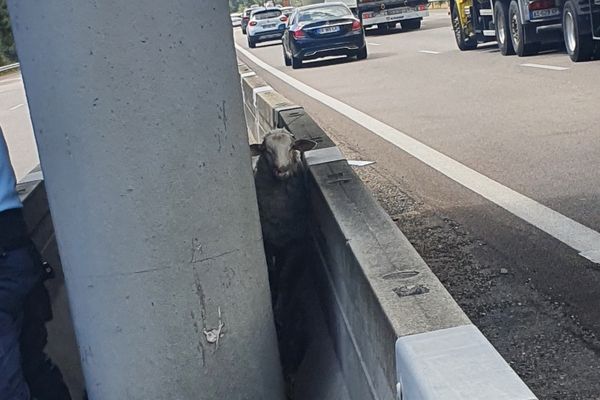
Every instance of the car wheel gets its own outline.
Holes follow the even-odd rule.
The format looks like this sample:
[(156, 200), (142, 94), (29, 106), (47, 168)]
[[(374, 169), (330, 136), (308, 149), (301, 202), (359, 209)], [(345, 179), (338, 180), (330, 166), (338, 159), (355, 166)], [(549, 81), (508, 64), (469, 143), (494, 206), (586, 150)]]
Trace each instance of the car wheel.
[(302, 67), (302, 60), (300, 57), (296, 57), (292, 56), (291, 60), (292, 68), (294, 69), (298, 69)]
[(256, 47), (256, 43), (254, 39), (250, 36), (248, 36), (248, 45), (250, 48), (254, 48)]
[(421, 28), (421, 20), (419, 19), (412, 19), (410, 20), (403, 21), (402, 20), (401, 25), (403, 31), (417, 30)]
[(286, 66), (290, 66), (292, 63), (291, 59), (287, 56), (287, 54), (285, 50), (285, 48), (282, 44), (283, 52), (283, 54), (284, 62)]
[(565, 46), (572, 61), (577, 62), (590, 60), (594, 52), (594, 46), (593, 39), (591, 34), (580, 34), (580, 26), (576, 11), (575, 6), (571, 0), (568, 0), (565, 4), (563, 10), (563, 29)]
[(535, 54), (539, 51), (540, 43), (533, 40), (535, 34), (532, 29), (532, 27), (524, 26), (521, 22), (518, 5), (516, 0), (512, 0), (509, 7), (508, 15), (510, 36), (514, 50), (519, 57), (529, 56)]
[(246, 35), (246, 33), (247, 33), (245, 28), (242, 28), (242, 34)]
[(514, 55), (515, 53), (510, 35), (509, 22), (508, 15), (506, 7), (504, 3), (500, 1), (496, 1), (494, 6), (494, 10), (496, 25), (496, 38), (500, 51), (502, 55)]
[(452, 24), (455, 35), (456, 42), (458, 47), (461, 51), (466, 51), (475, 49), (477, 46), (477, 42), (474, 38), (468, 37), (460, 21), (460, 15), (459, 17), (458, 7), (456, 3), (454, 3), (451, 13)]
[(366, 44), (357, 54), (357, 59), (359, 60), (363, 60), (367, 59), (368, 55), (368, 52)]

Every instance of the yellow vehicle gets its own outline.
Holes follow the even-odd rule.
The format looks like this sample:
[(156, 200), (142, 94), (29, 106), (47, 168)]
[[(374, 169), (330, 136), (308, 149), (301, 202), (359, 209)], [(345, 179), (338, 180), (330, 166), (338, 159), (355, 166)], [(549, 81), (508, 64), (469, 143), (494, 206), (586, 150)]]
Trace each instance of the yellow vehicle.
[(452, 22), (458, 47), (462, 50), (468, 50), (476, 48), (478, 44), (484, 42), (497, 41), (500, 51), (504, 55), (518, 54), (520, 57), (538, 53), (542, 42), (562, 40), (561, 30), (562, 8), (561, 0), (450, 0)]

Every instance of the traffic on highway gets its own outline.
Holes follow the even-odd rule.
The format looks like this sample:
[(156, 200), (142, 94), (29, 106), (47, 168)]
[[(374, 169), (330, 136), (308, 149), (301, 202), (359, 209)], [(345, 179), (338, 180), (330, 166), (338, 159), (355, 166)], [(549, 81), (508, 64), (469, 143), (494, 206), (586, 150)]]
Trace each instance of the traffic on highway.
[[(449, 0), (447, 4), (457, 46), (462, 51), (474, 50), (480, 45), (492, 42), (497, 43), (500, 53), (505, 56), (516, 54), (520, 57), (535, 55), (544, 49), (546, 45), (563, 46), (573, 62), (588, 61), (594, 58), (600, 46), (600, 0), (577, 2), (570, 0), (486, 0), (482, 1), (464, 0)], [(362, 30), (375, 29), (378, 34), (384, 34), (400, 25), (403, 32), (420, 29), (422, 20), (429, 15), (427, 0), (383, 0), (379, 1), (365, 0), (325, 0), (321, 4), (298, 7), (262, 7), (256, 4), (243, 11), (242, 32), (247, 35), (250, 48), (260, 41), (280, 39), (291, 30), (293, 39), (318, 39), (323, 42), (332, 39), (338, 32), (336, 17), (354, 16)], [(354, 52), (348, 50), (355, 48), (342, 40), (339, 46), (323, 43), (324, 48), (332, 47), (332, 52), (312, 53), (313, 58), (344, 54), (350, 57)], [(295, 58), (290, 55), (290, 41), (287, 37), (284, 42), (286, 62)], [(267, 13), (276, 13), (280, 21), (264, 21)], [(310, 16), (312, 8), (312, 14), (321, 13), (317, 20)], [(305, 37), (304, 30), (314, 33)], [(352, 30), (357, 31), (359, 25), (353, 25)], [(302, 55), (297, 55), (298, 61)]]
[[(349, 1), (297, 6), (286, 22), (281, 38), (249, 49), (247, 36), (237, 29), (233, 30), (238, 58), (266, 80), (268, 85), (303, 107), (334, 140), (347, 158), (373, 164), (355, 169), (385, 209), (472, 320), (540, 399), (600, 400), (600, 269), (600, 188), (598, 127), (600, 123), (600, 81), (598, 77), (600, 1), (453, 1), (421, 10), (419, 2)], [(324, 19), (314, 26), (301, 20), (304, 13), (346, 5), (346, 15), (362, 27), (368, 58), (356, 63), (357, 54), (340, 52), (317, 54), (294, 65), (292, 40), (320, 43), (338, 43), (336, 35), (342, 38), (343, 21)]]

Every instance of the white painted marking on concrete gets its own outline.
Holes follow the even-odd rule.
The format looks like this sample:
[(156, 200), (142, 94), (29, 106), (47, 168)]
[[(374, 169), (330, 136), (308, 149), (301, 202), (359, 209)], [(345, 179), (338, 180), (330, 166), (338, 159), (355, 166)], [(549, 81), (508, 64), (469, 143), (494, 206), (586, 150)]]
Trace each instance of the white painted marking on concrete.
[(303, 154), (308, 165), (315, 165), (338, 161), (345, 159), (342, 153), (338, 147), (334, 146), (335, 147), (331, 147), (313, 150), (307, 151)]
[(543, 69), (559, 71), (563, 71), (571, 68), (565, 67), (554, 66), (548, 65), (538, 64), (528, 63), (524, 63), (526, 64), (521, 64), (521, 66), (526, 67)]
[(424, 144), (404, 133), (338, 100), (315, 89), (271, 66), (236, 44), (238, 51), (261, 68), (290, 85), (294, 88), (329, 107), (367, 129), (460, 184), (513, 214), (579, 252), (580, 255), (595, 263), (600, 263), (600, 233), (573, 220), (497, 182)]
[(22, 103), (19, 104), (10, 108), (9, 107), (9, 111), (13, 111), (25, 105)]
[(367, 43), (368, 45), (373, 46), (380, 46), (382, 45), (378, 43), (368, 42)]
[(352, 166), (362, 167), (374, 164), (376, 162), (374, 161), (355, 160), (347, 160), (348, 164)]
[(44, 180), (43, 173), (42, 171), (35, 171), (37, 172), (32, 172), (27, 175), (22, 179), (18, 182), (21, 183), (25, 183), (37, 181)]
[(537, 398), (478, 329), (473, 325), (461, 326), (402, 337), (396, 341), (397, 378), (404, 398), (424, 400), (454, 400), (477, 399), (512, 400), (537, 400)]
[(440, 52), (428, 50), (420, 50), (417, 52), (421, 53), (430, 54), (440, 54)]
[(264, 86), (258, 87), (253, 89), (253, 103), (255, 110), (257, 106), (257, 95), (260, 93), (271, 91), (273, 91), (273, 89), (272, 87), (267, 85), (268, 86)]

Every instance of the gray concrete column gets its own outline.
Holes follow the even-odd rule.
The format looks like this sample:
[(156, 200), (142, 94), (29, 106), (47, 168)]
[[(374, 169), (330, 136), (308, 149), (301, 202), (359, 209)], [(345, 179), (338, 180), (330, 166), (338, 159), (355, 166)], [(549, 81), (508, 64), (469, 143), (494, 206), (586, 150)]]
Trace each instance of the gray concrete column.
[(116, 400), (135, 399), (280, 399), (283, 393), (252, 174), (230, 23), (226, 1), (183, 1), (9, 0), (9, 7), (63, 265), (90, 399)]

